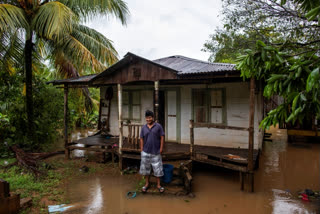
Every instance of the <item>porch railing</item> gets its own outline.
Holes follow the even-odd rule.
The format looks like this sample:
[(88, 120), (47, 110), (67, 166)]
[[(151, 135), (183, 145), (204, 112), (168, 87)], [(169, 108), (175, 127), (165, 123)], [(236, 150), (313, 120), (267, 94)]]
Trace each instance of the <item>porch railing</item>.
[(129, 123), (127, 124), (123, 124), (123, 126), (128, 128), (128, 136), (125, 138), (127, 138), (127, 142), (131, 148), (138, 149), (140, 149), (140, 132), (143, 125), (141, 124), (133, 124)]

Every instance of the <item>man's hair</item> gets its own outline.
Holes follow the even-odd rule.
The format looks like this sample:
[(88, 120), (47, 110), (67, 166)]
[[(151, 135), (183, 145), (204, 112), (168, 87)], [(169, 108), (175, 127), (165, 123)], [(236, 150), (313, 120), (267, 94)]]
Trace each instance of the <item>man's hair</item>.
[(154, 113), (152, 111), (148, 110), (145, 112), (145, 117), (150, 117), (148, 116), (154, 117)]

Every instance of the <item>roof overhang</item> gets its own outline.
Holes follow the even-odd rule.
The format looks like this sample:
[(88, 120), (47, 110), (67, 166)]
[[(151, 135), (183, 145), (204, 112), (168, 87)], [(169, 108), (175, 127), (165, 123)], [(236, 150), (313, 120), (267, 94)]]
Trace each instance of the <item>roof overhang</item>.
[[(119, 84), (125, 84), (133, 82), (159, 81), (186, 80), (214, 79), (218, 78), (221, 79), (240, 78), (240, 72), (234, 68), (229, 69), (231, 64), (215, 63), (210, 63), (192, 59), (187, 57), (177, 56), (181, 60), (192, 60), (196, 63), (205, 63), (209, 66), (216, 65), (221, 67), (221, 64), (229, 66), (224, 69), (214, 71), (200, 72), (189, 72), (181, 71), (181, 68), (175, 69), (176, 67), (169, 63), (172, 57), (163, 58), (153, 61), (147, 59), (129, 52), (123, 57), (123, 58), (102, 72), (97, 74), (90, 75), (60, 80), (56, 80), (48, 82), (54, 85), (66, 85), (74, 87), (80, 87), (85, 86), (90, 87), (94, 87), (102, 85)], [(195, 66), (194, 63), (188, 65), (191, 66)]]

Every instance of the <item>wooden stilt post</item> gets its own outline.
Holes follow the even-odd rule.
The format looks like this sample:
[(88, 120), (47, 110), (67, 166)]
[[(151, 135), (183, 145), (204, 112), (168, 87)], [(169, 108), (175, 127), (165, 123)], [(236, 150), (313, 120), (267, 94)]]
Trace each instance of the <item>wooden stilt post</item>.
[(253, 152), (254, 150), (254, 123), (255, 103), (255, 79), (252, 77), (250, 81), (250, 105), (249, 124), (249, 132), (248, 159), (248, 190), (249, 192), (253, 192), (254, 190), (254, 172), (253, 174), (254, 166)]
[(190, 153), (191, 161), (194, 155), (194, 120), (190, 120)]
[(64, 136), (65, 152), (65, 159), (69, 159), (70, 157), (70, 151), (68, 147), (69, 146), (68, 143), (68, 86), (66, 83), (64, 86)]
[(155, 81), (154, 84), (155, 89), (154, 98), (154, 109), (155, 121), (158, 122), (159, 118), (159, 81)]
[(240, 190), (244, 190), (244, 173), (240, 171), (239, 173), (240, 175)]
[(119, 131), (119, 167), (121, 171), (122, 169), (122, 151), (123, 135), (123, 131), (122, 114), (122, 85), (120, 84), (117, 85), (118, 91), (118, 109), (119, 117), (118, 121)]
[(100, 99), (99, 105), (99, 109), (98, 124), (98, 130), (101, 130), (102, 126), (101, 128), (102, 125), (101, 120), (102, 106), (102, 99)]

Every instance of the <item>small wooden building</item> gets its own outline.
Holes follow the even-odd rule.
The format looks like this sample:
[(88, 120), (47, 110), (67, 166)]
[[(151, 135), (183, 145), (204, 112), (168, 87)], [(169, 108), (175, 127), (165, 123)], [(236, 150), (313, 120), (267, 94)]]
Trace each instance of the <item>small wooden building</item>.
[[(141, 125), (145, 123), (144, 112), (152, 109), (155, 113), (155, 118), (164, 128), (168, 155), (176, 154), (180, 151), (192, 160), (208, 163), (239, 171), (242, 179), (242, 172), (253, 176), (254, 165), (257, 158), (258, 150), (262, 148), (263, 131), (258, 128), (263, 116), (263, 98), (260, 84), (253, 79), (244, 82), (234, 64), (218, 63), (211, 63), (182, 56), (171, 56), (151, 61), (131, 53), (128, 53), (118, 62), (99, 74), (71, 79), (52, 81), (55, 85), (64, 84), (66, 96), (65, 109), (67, 113), (67, 93), (69, 87), (99, 87), (101, 95), (99, 121), (99, 128), (103, 128), (106, 123), (109, 134), (116, 136), (115, 142), (119, 142), (119, 148), (116, 153), (122, 158), (139, 158), (138, 138)], [(66, 148), (71, 148), (66, 136)]]

